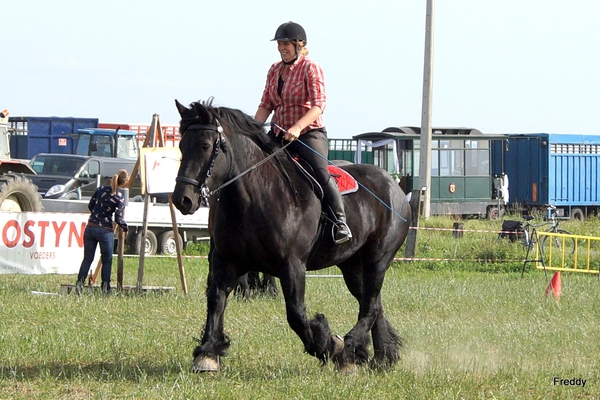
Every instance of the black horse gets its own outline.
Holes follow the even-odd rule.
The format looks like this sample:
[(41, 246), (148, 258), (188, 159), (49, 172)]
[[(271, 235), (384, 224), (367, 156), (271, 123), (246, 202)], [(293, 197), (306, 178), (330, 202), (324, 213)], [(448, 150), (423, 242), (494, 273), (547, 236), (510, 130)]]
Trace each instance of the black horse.
[[(331, 221), (324, 216), (320, 199), (315, 195), (314, 184), (298, 173), (292, 161), (279, 144), (270, 141), (261, 124), (241, 111), (197, 102), (188, 108), (175, 101), (181, 117), (180, 125), (182, 158), (172, 199), (176, 207), (184, 214), (195, 213), (203, 200), (208, 199), (211, 214), (213, 247), (210, 258), (209, 285), (207, 292), (207, 317), (201, 342), (194, 350), (193, 372), (218, 371), (220, 358), (231, 343), (223, 328), (224, 314), (228, 296), (235, 287), (238, 278), (249, 271), (259, 271), (279, 278), (286, 305), (287, 321), (303, 342), (305, 351), (325, 363), (331, 359), (344, 371), (353, 370), (358, 365), (369, 361), (369, 330), (373, 339), (374, 356), (371, 361), (375, 367), (389, 367), (399, 359), (401, 339), (384, 316), (380, 293), (385, 273), (403, 242), (409, 229), (410, 209), (405, 195), (387, 172), (373, 165), (350, 165), (342, 167), (361, 183), (359, 190), (343, 197), (353, 237), (351, 241), (338, 245), (334, 244), (331, 233)], [(339, 266), (350, 293), (359, 301), (358, 321), (343, 339), (331, 334), (326, 317), (319, 313), (309, 320), (304, 306), (306, 270), (317, 270), (333, 265)]]

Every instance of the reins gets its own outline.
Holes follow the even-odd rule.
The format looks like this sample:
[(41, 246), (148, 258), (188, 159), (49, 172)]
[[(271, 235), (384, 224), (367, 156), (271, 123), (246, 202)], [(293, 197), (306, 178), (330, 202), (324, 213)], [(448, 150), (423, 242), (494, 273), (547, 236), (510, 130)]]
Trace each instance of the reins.
[(237, 180), (266, 162), (275, 156), (281, 151), (285, 150), (292, 142), (289, 142), (266, 157), (262, 160), (250, 167), (245, 170), (233, 178), (222, 184), (213, 190), (209, 192), (209, 196), (211, 196), (218, 191), (229, 185)]
[(188, 131), (191, 128), (218, 132), (218, 135), (213, 145), (213, 152), (210, 159), (210, 165), (202, 182), (196, 180), (191, 178), (180, 176), (176, 176), (176, 181), (189, 184), (200, 188), (201, 195), (204, 203), (208, 205), (208, 199), (220, 190), (231, 184), (268, 161), (280, 152), (285, 150), (292, 142), (289, 142), (272, 153), (257, 163), (248, 168), (231, 179), (218, 186), (217, 188), (210, 190), (206, 182), (211, 175), (218, 152), (218, 150), (222, 143), (225, 143), (225, 139), (223, 136), (223, 130), (217, 119), (215, 125), (199, 124), (194, 124), (187, 127), (184, 133)]

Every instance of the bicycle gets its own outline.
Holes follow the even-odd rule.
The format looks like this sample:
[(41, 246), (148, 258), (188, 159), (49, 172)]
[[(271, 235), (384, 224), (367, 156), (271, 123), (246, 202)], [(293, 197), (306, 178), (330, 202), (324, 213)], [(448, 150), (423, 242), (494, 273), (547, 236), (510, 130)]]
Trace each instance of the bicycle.
[[(550, 205), (547, 208), (549, 222), (544, 222), (537, 224), (531, 223), (535, 218), (530, 215), (523, 215), (525, 223), (517, 232), (518, 237), (523, 245), (527, 247), (527, 251), (523, 267), (522, 274), (523, 275), (525, 267), (528, 262), (542, 262), (545, 268), (544, 254), (549, 255), (559, 252), (566, 255), (574, 254), (576, 245), (574, 238), (566, 236), (561, 237), (552, 235), (542, 235), (541, 240), (538, 235), (538, 228), (549, 225), (551, 226), (545, 232), (562, 235), (571, 235), (568, 231), (559, 228), (559, 221), (556, 217), (556, 207)], [(529, 260), (529, 253), (539, 241), (539, 259), (535, 260)]]
[[(564, 237), (544, 235), (541, 240), (540, 244), (544, 250), (544, 253), (548, 254), (550, 250), (549, 248), (551, 245), (553, 249), (560, 251), (564, 250), (564, 254), (574, 254), (576, 245), (574, 237)], [(556, 207), (552, 206), (547, 207), (548, 212), (548, 216), (551, 226), (546, 231), (546, 232), (563, 235), (570, 235), (570, 233), (563, 229), (559, 229), (559, 219), (556, 218)]]
[[(532, 224), (531, 221), (535, 219), (533, 216), (528, 215), (524, 215), (525, 224), (522, 226), (522, 230), (520, 238), (523, 245), (530, 248), (538, 241), (537, 228), (548, 225), (550, 226), (545, 232), (562, 235), (571, 235), (568, 231), (559, 228), (559, 221), (556, 217), (556, 207), (552, 206), (547, 206), (549, 222), (545, 222), (537, 224)], [(552, 235), (542, 235), (542, 239), (539, 239), (540, 247), (545, 250), (549, 250), (549, 246), (550, 246), (559, 251), (565, 248), (565, 254), (573, 254), (575, 251), (575, 238), (567, 237), (564, 238)]]

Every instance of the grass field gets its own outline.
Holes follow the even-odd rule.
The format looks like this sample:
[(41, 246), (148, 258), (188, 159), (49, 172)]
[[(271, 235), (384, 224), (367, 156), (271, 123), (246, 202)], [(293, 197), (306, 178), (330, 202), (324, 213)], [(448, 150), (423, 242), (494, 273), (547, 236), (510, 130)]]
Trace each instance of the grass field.
[[(521, 279), (519, 262), (477, 263), (461, 261), (439, 262), (395, 263), (388, 273), (382, 296), (388, 319), (405, 339), (402, 361), (390, 372), (374, 372), (363, 367), (356, 375), (341, 375), (330, 365), (321, 368), (317, 360), (303, 353), (301, 342), (287, 325), (282, 296), (275, 299), (258, 297), (248, 302), (230, 300), (226, 315), (226, 329), (233, 342), (220, 373), (212, 375), (190, 374), (191, 354), (205, 318), (204, 285), (207, 269), (204, 259), (185, 260), (189, 295), (181, 293), (176, 261), (167, 259), (146, 259), (145, 285), (175, 286), (173, 293), (137, 295), (83, 296), (36, 295), (31, 292), (57, 293), (61, 283), (73, 283), (75, 276), (48, 276), (0, 275), (0, 303), (3, 307), (0, 322), (0, 398), (23, 399), (169, 398), (262, 399), (298, 398), (311, 399), (429, 399), (600, 398), (600, 283), (595, 275), (562, 274), (562, 296), (559, 301), (543, 296), (548, 282), (543, 272), (529, 269)], [(498, 243), (492, 234), (465, 235), (461, 240), (452, 239), (448, 232), (419, 232), (418, 257), (474, 258), (477, 254), (492, 254), (506, 259), (522, 257), (524, 252), (517, 244)], [(310, 278), (307, 284), (307, 308), (310, 314), (324, 312), (334, 332), (344, 335), (356, 321), (357, 305), (339, 278)], [(125, 284), (136, 284), (137, 259), (126, 259)], [(586, 380), (585, 387), (560, 384), (554, 378)], [(465, 221), (465, 228), (481, 229), (487, 226), (481, 221)], [(431, 220), (430, 226), (452, 226), (447, 220)], [(591, 231), (597, 228), (581, 224), (580, 229)]]

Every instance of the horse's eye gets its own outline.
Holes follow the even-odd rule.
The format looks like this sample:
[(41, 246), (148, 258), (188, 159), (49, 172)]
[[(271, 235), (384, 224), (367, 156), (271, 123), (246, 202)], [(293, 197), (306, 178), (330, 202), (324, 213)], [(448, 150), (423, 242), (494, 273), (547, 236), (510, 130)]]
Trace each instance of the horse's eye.
[(202, 148), (204, 150), (209, 150), (211, 146), (211, 144), (209, 143), (203, 143)]

